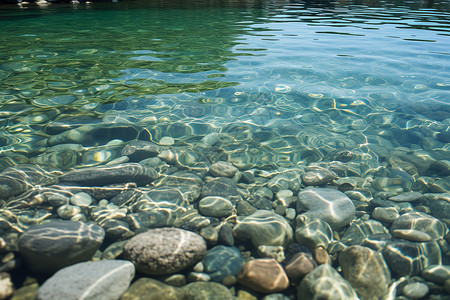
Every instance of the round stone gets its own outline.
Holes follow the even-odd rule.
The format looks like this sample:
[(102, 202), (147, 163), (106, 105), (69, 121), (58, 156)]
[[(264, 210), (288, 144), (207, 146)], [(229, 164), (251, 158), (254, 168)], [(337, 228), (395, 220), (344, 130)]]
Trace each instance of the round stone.
[(50, 274), (64, 267), (90, 259), (102, 244), (105, 234), (104, 230), (100, 227), (96, 225), (72, 221), (54, 221), (30, 227), (28, 231), (21, 235), (18, 242), (19, 246), (19, 251), (26, 261), (31, 270), (38, 273)]
[(446, 226), (439, 220), (427, 214), (418, 212), (410, 212), (402, 215), (393, 222), (390, 229), (392, 231), (399, 229), (407, 229), (420, 231), (426, 233), (434, 239), (442, 239), (446, 231)]
[(424, 279), (440, 284), (444, 284), (448, 278), (449, 280), (450, 278), (450, 266), (448, 265), (430, 265), (422, 271), (421, 275)]
[(284, 263), (284, 268), (288, 277), (289, 277), (290, 281), (299, 283), (303, 277), (313, 271), (317, 265), (314, 259), (311, 254), (303, 252), (298, 252), (293, 255), (288, 261)]
[(223, 197), (217, 196), (208, 196), (203, 198), (199, 201), (198, 208), (200, 213), (205, 216), (214, 217), (226, 217), (231, 215), (235, 210), (234, 205), (227, 199)]
[(415, 282), (413, 283), (409, 283), (404, 286), (402, 290), (403, 295), (409, 298), (410, 299), (420, 299), (424, 297), (429, 291), (429, 289), (427, 285), (421, 282)]
[(399, 217), (399, 214), (397, 210), (393, 207), (377, 207), (373, 210), (372, 214), (372, 218), (381, 222), (390, 224), (394, 221)]
[(202, 260), (204, 267), (204, 272), (210, 276), (212, 280), (218, 282), (222, 282), (225, 277), (231, 275), (236, 276), (241, 269), (243, 264), (243, 260), (241, 255), (238, 249), (234, 247), (228, 247), (220, 245), (214, 247), (207, 251), (206, 255), (204, 256)]
[(80, 192), (80, 193), (75, 194), (70, 198), (70, 202), (73, 206), (74, 205), (81, 207), (87, 207), (92, 204), (92, 197), (88, 194), (84, 192)]
[(186, 294), (186, 299), (199, 300), (208, 300), (212, 299), (223, 300), (234, 300), (235, 298), (231, 293), (227, 287), (221, 284), (214, 282), (202, 282), (193, 282), (187, 285), (182, 288)]
[(233, 177), (238, 171), (238, 170), (235, 166), (228, 162), (222, 161), (220, 161), (215, 163), (210, 166), (209, 171), (213, 176), (218, 177)]
[(184, 299), (186, 292), (180, 288), (168, 285), (155, 279), (150, 278), (146, 277), (142, 277), (132, 283), (128, 290), (122, 295), (121, 300), (135, 300), (139, 299), (154, 300), (159, 300), (163, 299), (168, 300), (173, 300)]
[(124, 257), (134, 263), (138, 272), (149, 275), (166, 275), (178, 272), (200, 261), (206, 253), (206, 242), (201, 236), (193, 232), (177, 228), (158, 228), (156, 229), (151, 229), (132, 238), (125, 244), (123, 252)]
[(305, 246), (311, 249), (315, 249), (317, 247), (322, 247), (326, 248), (333, 238), (333, 231), (328, 223), (320, 219), (315, 218), (311, 218), (304, 215), (300, 215), (296, 219), (297, 223), (295, 231), (295, 235), (296, 241), (300, 244)]
[(59, 207), (58, 206), (57, 212), (58, 216), (63, 219), (65, 220), (69, 220), (75, 216), (81, 213), (81, 208), (78, 206), (70, 205), (66, 204), (68, 205), (63, 205)]
[(302, 175), (301, 179), (304, 184), (310, 186), (319, 186), (324, 185), (331, 182), (337, 178), (337, 176), (334, 172), (324, 168), (313, 168), (315, 169), (309, 171)]
[(175, 142), (175, 141), (172, 137), (166, 136), (165, 136), (161, 138), (159, 142), (160, 145), (169, 146), (174, 144)]

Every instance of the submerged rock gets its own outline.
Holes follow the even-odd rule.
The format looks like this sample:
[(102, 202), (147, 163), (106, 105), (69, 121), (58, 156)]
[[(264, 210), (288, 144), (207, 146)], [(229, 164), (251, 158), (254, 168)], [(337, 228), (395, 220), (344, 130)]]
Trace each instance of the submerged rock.
[(157, 280), (150, 278), (146, 277), (142, 277), (132, 283), (128, 290), (122, 295), (121, 300), (135, 300), (139, 299), (156, 300), (178, 300), (185, 299), (186, 290), (180, 288), (171, 286)]

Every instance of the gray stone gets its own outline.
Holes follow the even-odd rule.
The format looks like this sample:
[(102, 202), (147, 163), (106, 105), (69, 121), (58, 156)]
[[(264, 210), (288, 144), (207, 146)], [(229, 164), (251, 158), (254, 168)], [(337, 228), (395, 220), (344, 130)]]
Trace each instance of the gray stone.
[(241, 196), (238, 190), (235, 182), (229, 178), (220, 177), (216, 179), (208, 182), (204, 186), (201, 195), (202, 197), (213, 196), (218, 196), (226, 198), (233, 203), (235, 203), (241, 199)]
[(372, 218), (381, 222), (385, 223), (390, 224), (394, 221), (400, 216), (396, 208), (392, 207), (376, 207), (372, 212)]
[(339, 262), (342, 269), (342, 273), (344, 278), (349, 281), (354, 288), (361, 300), (380, 299), (387, 293), (391, 278), (390, 273), (381, 253), (362, 246), (350, 246), (342, 251), (339, 256)]
[(427, 285), (421, 282), (412, 282), (414, 283), (409, 283), (404, 286), (402, 290), (403, 295), (404, 295), (410, 299), (420, 299), (427, 295), (429, 291), (429, 289)]
[(301, 178), (303, 183), (306, 185), (311, 186), (317, 186), (326, 185), (326, 184), (331, 182), (337, 178), (337, 176), (334, 172), (324, 168), (319, 167), (315, 167), (313, 168), (308, 168), (306, 173), (303, 174)]
[(97, 225), (71, 221), (54, 221), (30, 227), (19, 239), (19, 251), (26, 261), (31, 270), (38, 273), (50, 274), (64, 267), (83, 261), (89, 260), (99, 248), (103, 241), (105, 233), (103, 229)]
[(210, 166), (209, 171), (213, 176), (218, 177), (233, 177), (238, 171), (238, 169), (230, 163), (228, 162), (223, 161), (219, 161), (219, 162), (214, 163)]
[(405, 192), (395, 196), (389, 197), (389, 200), (397, 202), (411, 202), (419, 200), (423, 198), (423, 194), (418, 192), (410, 191), (409, 192)]
[(333, 240), (333, 231), (328, 223), (320, 219), (312, 218), (308, 217), (304, 215), (299, 215), (296, 220), (295, 238), (298, 243), (307, 247), (310, 249), (314, 249), (320, 246), (327, 248), (328, 244)]
[(267, 183), (267, 187), (271, 189), (275, 193), (276, 193), (282, 190), (290, 190), (296, 192), (300, 190), (301, 186), (301, 177), (304, 172), (300, 169), (293, 169), (285, 171), (277, 175), (273, 178)]
[(185, 299), (186, 291), (183, 289), (171, 286), (154, 279), (146, 277), (142, 277), (135, 281), (129, 288), (122, 296), (119, 300), (180, 300)]
[(8, 299), (13, 295), (14, 291), (14, 287), (9, 274), (5, 272), (1, 272), (3, 273), (0, 273), (0, 299)]
[(214, 247), (207, 251), (206, 255), (204, 256), (202, 260), (204, 267), (204, 272), (210, 276), (212, 280), (218, 282), (222, 282), (225, 277), (231, 275), (236, 276), (242, 268), (244, 262), (240, 253), (238, 249), (234, 247), (228, 247), (220, 245)]
[(203, 198), (199, 201), (198, 208), (200, 213), (205, 216), (216, 217), (226, 217), (231, 215), (235, 210), (234, 205), (227, 199), (223, 197), (217, 196), (208, 196)]
[(128, 288), (135, 274), (135, 270), (133, 264), (127, 261), (121, 260), (104, 260), (100, 261), (92, 261), (79, 263), (60, 270), (47, 280), (44, 283), (38, 290), (36, 300), (77, 300), (81, 299), (110, 300), (119, 299)]
[(303, 214), (309, 217), (321, 219), (325, 221), (334, 229), (339, 229), (349, 224), (355, 216), (355, 208), (353, 202), (343, 193), (337, 190), (326, 188), (309, 187), (298, 193), (297, 208), (298, 213), (305, 211), (307, 211)]
[(418, 212), (410, 212), (402, 215), (393, 222), (389, 230), (393, 231), (399, 229), (407, 229), (421, 231), (429, 235), (434, 239), (438, 239), (443, 238), (446, 232), (446, 226), (442, 222), (435, 218), (427, 214)]
[(423, 270), (422, 269), (421, 276), (427, 280), (440, 284), (444, 284), (447, 279), (450, 279), (450, 266), (448, 265), (429, 265), (428, 267)]
[(158, 145), (148, 141), (136, 140), (127, 144), (122, 150), (122, 155), (128, 156), (131, 161), (137, 162), (145, 159), (150, 157), (154, 157), (158, 155), (160, 151), (165, 148)]
[(341, 241), (347, 245), (360, 245), (367, 239), (373, 236), (378, 235), (385, 235), (390, 233), (387, 228), (383, 226), (380, 222), (373, 220), (366, 220), (358, 219), (351, 222), (349, 227), (345, 231), (341, 239)]
[(226, 224), (222, 225), (219, 231), (219, 233), (218, 242), (224, 245), (229, 246), (233, 246), (234, 244), (233, 227), (228, 223), (224, 223)]
[(293, 233), (292, 228), (284, 217), (269, 211), (263, 210), (259, 210), (252, 214), (239, 219), (237, 225), (233, 228), (237, 239), (244, 240), (250, 239), (252, 243), (255, 247), (262, 245), (280, 246), (288, 244), (292, 241)]
[(235, 298), (228, 289), (223, 285), (218, 283), (212, 282), (194, 282), (187, 285), (182, 288), (186, 293), (184, 300), (208, 300), (212, 299), (217, 300), (234, 300)]
[(129, 182), (134, 182), (139, 185), (145, 185), (150, 183), (156, 179), (158, 175), (154, 169), (149, 167), (146, 167), (136, 163), (127, 163), (111, 166), (101, 166), (78, 169), (68, 172), (60, 177), (60, 181), (65, 182), (73, 182), (88, 186), (94, 186), (98, 185), (101, 186), (109, 184)]
[(314, 270), (304, 277), (297, 289), (297, 295), (298, 299), (306, 300), (319, 299), (348, 300), (357, 300), (359, 299), (355, 291), (349, 283), (343, 278), (339, 274), (333, 267), (328, 264), (323, 264), (314, 269)]
[(150, 275), (165, 275), (175, 273), (185, 269), (201, 260), (206, 252), (206, 243), (204, 239), (196, 233), (176, 228), (160, 228), (156, 229), (151, 229), (132, 238), (125, 244), (123, 252), (123, 257), (134, 263), (138, 272)]
[(70, 202), (73, 206), (74, 205), (81, 207), (86, 207), (92, 204), (92, 197), (88, 194), (84, 192), (80, 192), (75, 194), (70, 198)]
[(392, 231), (393, 236), (397, 238), (400, 238), (416, 242), (424, 242), (431, 241), (432, 237), (426, 233), (424, 232), (412, 229), (397, 229)]

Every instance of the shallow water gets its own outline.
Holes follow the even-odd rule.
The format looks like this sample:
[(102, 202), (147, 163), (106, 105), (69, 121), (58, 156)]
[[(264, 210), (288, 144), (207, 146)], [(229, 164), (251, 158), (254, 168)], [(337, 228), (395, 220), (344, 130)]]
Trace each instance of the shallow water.
[[(448, 1), (304, 1), (293, 2), (283, 1), (171, 1), (167, 3), (149, 0), (112, 3), (0, 5), (0, 170), (23, 163), (39, 164), (43, 167), (65, 171), (73, 168), (103, 164), (122, 158), (116, 145), (138, 139), (160, 143), (163, 137), (173, 137), (176, 146), (195, 151), (201, 138), (214, 131), (223, 134), (218, 146), (221, 152), (213, 160), (227, 160), (243, 171), (252, 169), (274, 171), (334, 160), (339, 151), (348, 150), (357, 157), (348, 163), (352, 176), (394, 178), (402, 184), (381, 182), (378, 191), (397, 193), (412, 190), (437, 193), (448, 192), (448, 171), (424, 168), (412, 160), (438, 161), (440, 167), (450, 160), (450, 5)], [(75, 156), (53, 155), (52, 146), (75, 143), (81, 147)], [(445, 182), (429, 191), (415, 184), (421, 176)], [(198, 158), (191, 156), (186, 157), (178, 165), (188, 165)], [(396, 164), (399, 157), (408, 164)]]

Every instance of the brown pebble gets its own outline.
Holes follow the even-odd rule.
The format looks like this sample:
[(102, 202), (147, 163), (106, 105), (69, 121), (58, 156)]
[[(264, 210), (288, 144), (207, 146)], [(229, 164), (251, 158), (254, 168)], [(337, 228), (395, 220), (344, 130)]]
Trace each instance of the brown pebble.
[(327, 250), (322, 247), (317, 247), (314, 251), (314, 258), (318, 265), (324, 264), (327, 263), (331, 263), (330, 258), (327, 252)]

